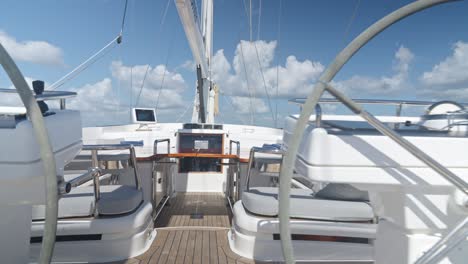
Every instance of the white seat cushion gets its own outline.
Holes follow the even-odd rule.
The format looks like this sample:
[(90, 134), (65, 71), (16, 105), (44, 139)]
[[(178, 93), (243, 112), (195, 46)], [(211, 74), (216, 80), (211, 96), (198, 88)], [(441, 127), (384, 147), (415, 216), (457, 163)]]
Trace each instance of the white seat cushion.
[[(295, 219), (293, 218), (289, 221), (292, 234), (305, 234), (331, 236), (339, 236), (358, 237), (375, 239), (376, 235), (376, 230), (377, 224), (373, 223), (340, 222), (303, 219)], [(279, 221), (277, 217), (272, 217), (260, 216), (246, 211), (240, 200), (234, 204), (233, 213), (233, 227), (246, 234), (258, 233), (261, 234), (280, 234)]]
[[(143, 197), (141, 190), (136, 190), (136, 188), (132, 186), (122, 185), (104, 185), (100, 187), (101, 198), (98, 203), (99, 215), (118, 215), (128, 213), (136, 209), (141, 204)], [(59, 201), (58, 218), (82, 217), (93, 216), (95, 206), (93, 186), (73, 188), (70, 193), (62, 196)], [(33, 220), (43, 220), (45, 215), (45, 206), (43, 205), (33, 206), (32, 217)]]
[[(311, 190), (299, 189), (291, 189), (290, 210), (290, 216), (294, 218), (311, 219), (320, 220), (349, 222), (370, 221), (374, 220), (374, 214), (371, 206), (367, 202), (346, 201), (319, 199), (314, 197)], [(247, 211), (254, 214), (263, 216), (276, 217), (278, 214), (278, 188), (266, 187), (257, 187), (244, 192), (242, 196), (242, 203)]]

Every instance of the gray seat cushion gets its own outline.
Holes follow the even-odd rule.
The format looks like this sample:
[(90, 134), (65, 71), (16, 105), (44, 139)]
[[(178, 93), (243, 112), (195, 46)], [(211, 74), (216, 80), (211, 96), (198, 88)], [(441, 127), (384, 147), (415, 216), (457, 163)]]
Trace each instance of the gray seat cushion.
[(356, 188), (349, 184), (330, 183), (316, 193), (315, 196), (316, 198), (325, 199), (335, 200), (350, 201), (361, 201), (368, 202), (369, 200), (368, 192), (360, 190)]
[[(118, 215), (128, 213), (138, 208), (143, 199), (142, 191), (132, 186), (122, 185), (104, 185), (100, 187), (101, 198), (98, 203), (99, 215)], [(93, 216), (95, 206), (93, 186), (73, 188), (70, 193), (62, 196), (59, 201), (58, 218), (82, 217)], [(32, 217), (33, 220), (43, 220), (45, 216), (45, 205), (39, 205), (37, 206), (33, 206)]]
[[(367, 202), (344, 201), (334, 200), (318, 199), (314, 197), (311, 190), (297, 189), (291, 189), (290, 209), (292, 218), (297, 218), (346, 222), (349, 221), (372, 221), (374, 217), (372, 208)], [(244, 192), (242, 196), (242, 203), (246, 210), (251, 213), (263, 216), (274, 217), (278, 216), (278, 188), (266, 187), (257, 187)]]

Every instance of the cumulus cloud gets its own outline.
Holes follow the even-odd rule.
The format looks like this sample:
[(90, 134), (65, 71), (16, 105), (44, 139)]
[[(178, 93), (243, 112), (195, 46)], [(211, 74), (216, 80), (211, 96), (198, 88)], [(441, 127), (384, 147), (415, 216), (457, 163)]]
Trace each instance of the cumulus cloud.
[(166, 113), (172, 109), (178, 109), (185, 105), (182, 94), (186, 87), (185, 82), (180, 74), (170, 71), (163, 65), (158, 65), (154, 67), (147, 65), (135, 65), (131, 66), (125, 65), (120, 61), (112, 61), (110, 68), (112, 78), (106, 78), (95, 83), (87, 84), (81, 87), (71, 88), (78, 93), (77, 98), (70, 100), (69, 107), (82, 110), (86, 124), (97, 124), (105, 122), (110, 118), (115, 119), (121, 122), (128, 122), (130, 106), (149, 107), (158, 109), (158, 113)]
[(432, 70), (425, 72), (419, 77), (423, 87), (422, 93), (441, 99), (447, 99), (468, 100), (468, 42), (459, 41), (453, 45), (452, 54), (451, 54), (439, 63), (433, 66)]
[[(287, 57), (286, 62), (282, 65), (273, 65), (274, 56), (277, 43), (273, 41), (268, 42), (260, 40), (253, 42), (241, 41), (236, 48), (234, 57), (231, 64), (224, 54), (224, 50), (218, 50), (215, 54), (212, 61), (212, 77), (226, 95), (238, 96), (245, 97), (250, 96), (262, 98), (266, 98), (268, 93), (270, 97), (276, 97), (277, 79), (279, 82), (278, 97), (303, 96), (307, 94), (312, 89), (312, 85), (324, 69), (324, 66), (319, 62), (315, 62), (308, 60), (300, 61), (294, 56)], [(281, 78), (276, 78), (278, 74)]]
[(410, 67), (410, 65), (414, 58), (413, 53), (407, 48), (401, 45), (395, 53), (393, 66), (394, 74), (391, 76), (373, 77), (357, 75), (345, 80), (333, 82), (333, 85), (337, 88), (349, 94), (357, 94), (362, 93), (371, 94), (394, 93), (404, 88), (409, 85), (408, 78)]
[(18, 41), (13, 37), (9, 35), (5, 32), (0, 30), (0, 42), (14, 59), (20, 61), (25, 61), (39, 64), (48, 65), (63, 65), (63, 54), (62, 50), (58, 47), (54, 45), (44, 41), (33, 41), (29, 40), (25, 41)]
[[(254, 113), (265, 113), (269, 111), (269, 109), (266, 105), (264, 101), (264, 100), (257, 98), (241, 97), (237, 96), (232, 96), (231, 99), (232, 105), (237, 109), (237, 113), (242, 114), (247, 114), (253, 112)], [(252, 107), (252, 111), (251, 110), (251, 105)]]
[(158, 104), (158, 109), (173, 108), (180, 107), (185, 104), (181, 94), (185, 90), (186, 86), (185, 82), (182, 76), (178, 73), (170, 71), (163, 65), (158, 65), (154, 67), (147, 65), (142, 65), (126, 66), (120, 61), (115, 61), (111, 63), (111, 72), (113, 77), (120, 82), (120, 86), (128, 90), (133, 96), (134, 100), (131, 104), (138, 104), (138, 106), (154, 107)]
[(85, 85), (81, 87), (73, 88), (70, 90), (77, 92), (77, 97), (70, 100), (69, 107), (72, 108), (90, 112), (107, 112), (115, 110), (119, 103), (119, 99), (115, 96), (112, 85), (112, 81), (109, 77), (95, 83)]
[(183, 64), (176, 68), (181, 68), (194, 72), (196, 69), (196, 65), (195, 61), (191, 60), (186, 60)]
[[(219, 86), (225, 95), (236, 97), (233, 104), (240, 113), (247, 113), (251, 107), (248, 97), (255, 97), (255, 105), (265, 112), (270, 111), (265, 103), (267, 96), (265, 86), (270, 98), (282, 98), (305, 97), (310, 93), (325, 68), (321, 62), (310, 60), (301, 60), (292, 55), (287, 57), (285, 63), (274, 64), (274, 56), (277, 43), (273, 41), (268, 42), (259, 40), (254, 42), (241, 41), (236, 48), (232, 62), (227, 59), (223, 50), (218, 50), (215, 54), (212, 61), (212, 78)], [(376, 94), (396, 92), (409, 85), (408, 77), (411, 64), (414, 58), (413, 52), (401, 45), (395, 53), (392, 70), (394, 75), (376, 77), (356, 75), (344, 80), (334, 81), (333, 85), (339, 89), (353, 96), (357, 94)], [(278, 95), (276, 93), (278, 86)]]

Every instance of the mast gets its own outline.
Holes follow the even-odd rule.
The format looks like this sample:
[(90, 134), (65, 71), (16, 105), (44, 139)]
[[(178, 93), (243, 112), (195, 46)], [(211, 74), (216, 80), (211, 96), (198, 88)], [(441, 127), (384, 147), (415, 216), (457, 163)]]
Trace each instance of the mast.
[(197, 82), (196, 95), (194, 99), (194, 106), (192, 118), (192, 122), (207, 123), (214, 123), (215, 97), (215, 91), (213, 82), (211, 80), (212, 37), (213, 35), (213, 0), (202, 0), (201, 20), (200, 21), (195, 0), (175, 0), (176, 6), (197, 67)]

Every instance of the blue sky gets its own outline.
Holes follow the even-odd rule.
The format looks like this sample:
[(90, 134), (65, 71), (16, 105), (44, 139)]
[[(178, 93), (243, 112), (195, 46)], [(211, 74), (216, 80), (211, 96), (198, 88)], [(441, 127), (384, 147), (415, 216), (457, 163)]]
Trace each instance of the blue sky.
[[(269, 106), (278, 107), (278, 125), (281, 126), (284, 116), (298, 111), (297, 107), (287, 103), (287, 98), (301, 97), (309, 93), (316, 79), (339, 51), (360, 32), (384, 15), (411, 1), (335, 0), (297, 1), (263, 0), (253, 0), (253, 43), (249, 43), (249, 26), (243, 1), (214, 1), (214, 55), (213, 72), (222, 94), (220, 101), (221, 115), (217, 118), (218, 122), (243, 123), (270, 126), (275, 125)], [(124, 123), (129, 121), (128, 108), (133, 105), (157, 108), (159, 121), (190, 121), (195, 81), (192, 58), (173, 0), (129, 0), (123, 43), (113, 48), (96, 63), (58, 89), (77, 91), (80, 96), (69, 104), (83, 111), (83, 124), (90, 125)], [(441, 100), (448, 99), (468, 102), (468, 1), (460, 1), (432, 8), (398, 23), (373, 40), (346, 65), (333, 82), (337, 87), (354, 98), (419, 99)], [(8, 0), (0, 2), (0, 42), (9, 50), (28, 79), (43, 79), (50, 85), (105, 45), (120, 32), (124, 0), (80, 1), (36, 1)], [(6, 87), (10, 85), (4, 73), (0, 70), (0, 86)], [(275, 97), (277, 72), (280, 85), (279, 96)], [(273, 100), (268, 104), (265, 86)], [(328, 107), (328, 111), (341, 112), (340, 108)], [(381, 113), (387, 110), (373, 107), (373, 111)], [(256, 99), (249, 99), (249, 89)], [(6, 104), (15, 101), (3, 98)], [(252, 118), (251, 103), (255, 111)], [(137, 98), (143, 83), (143, 90)]]

